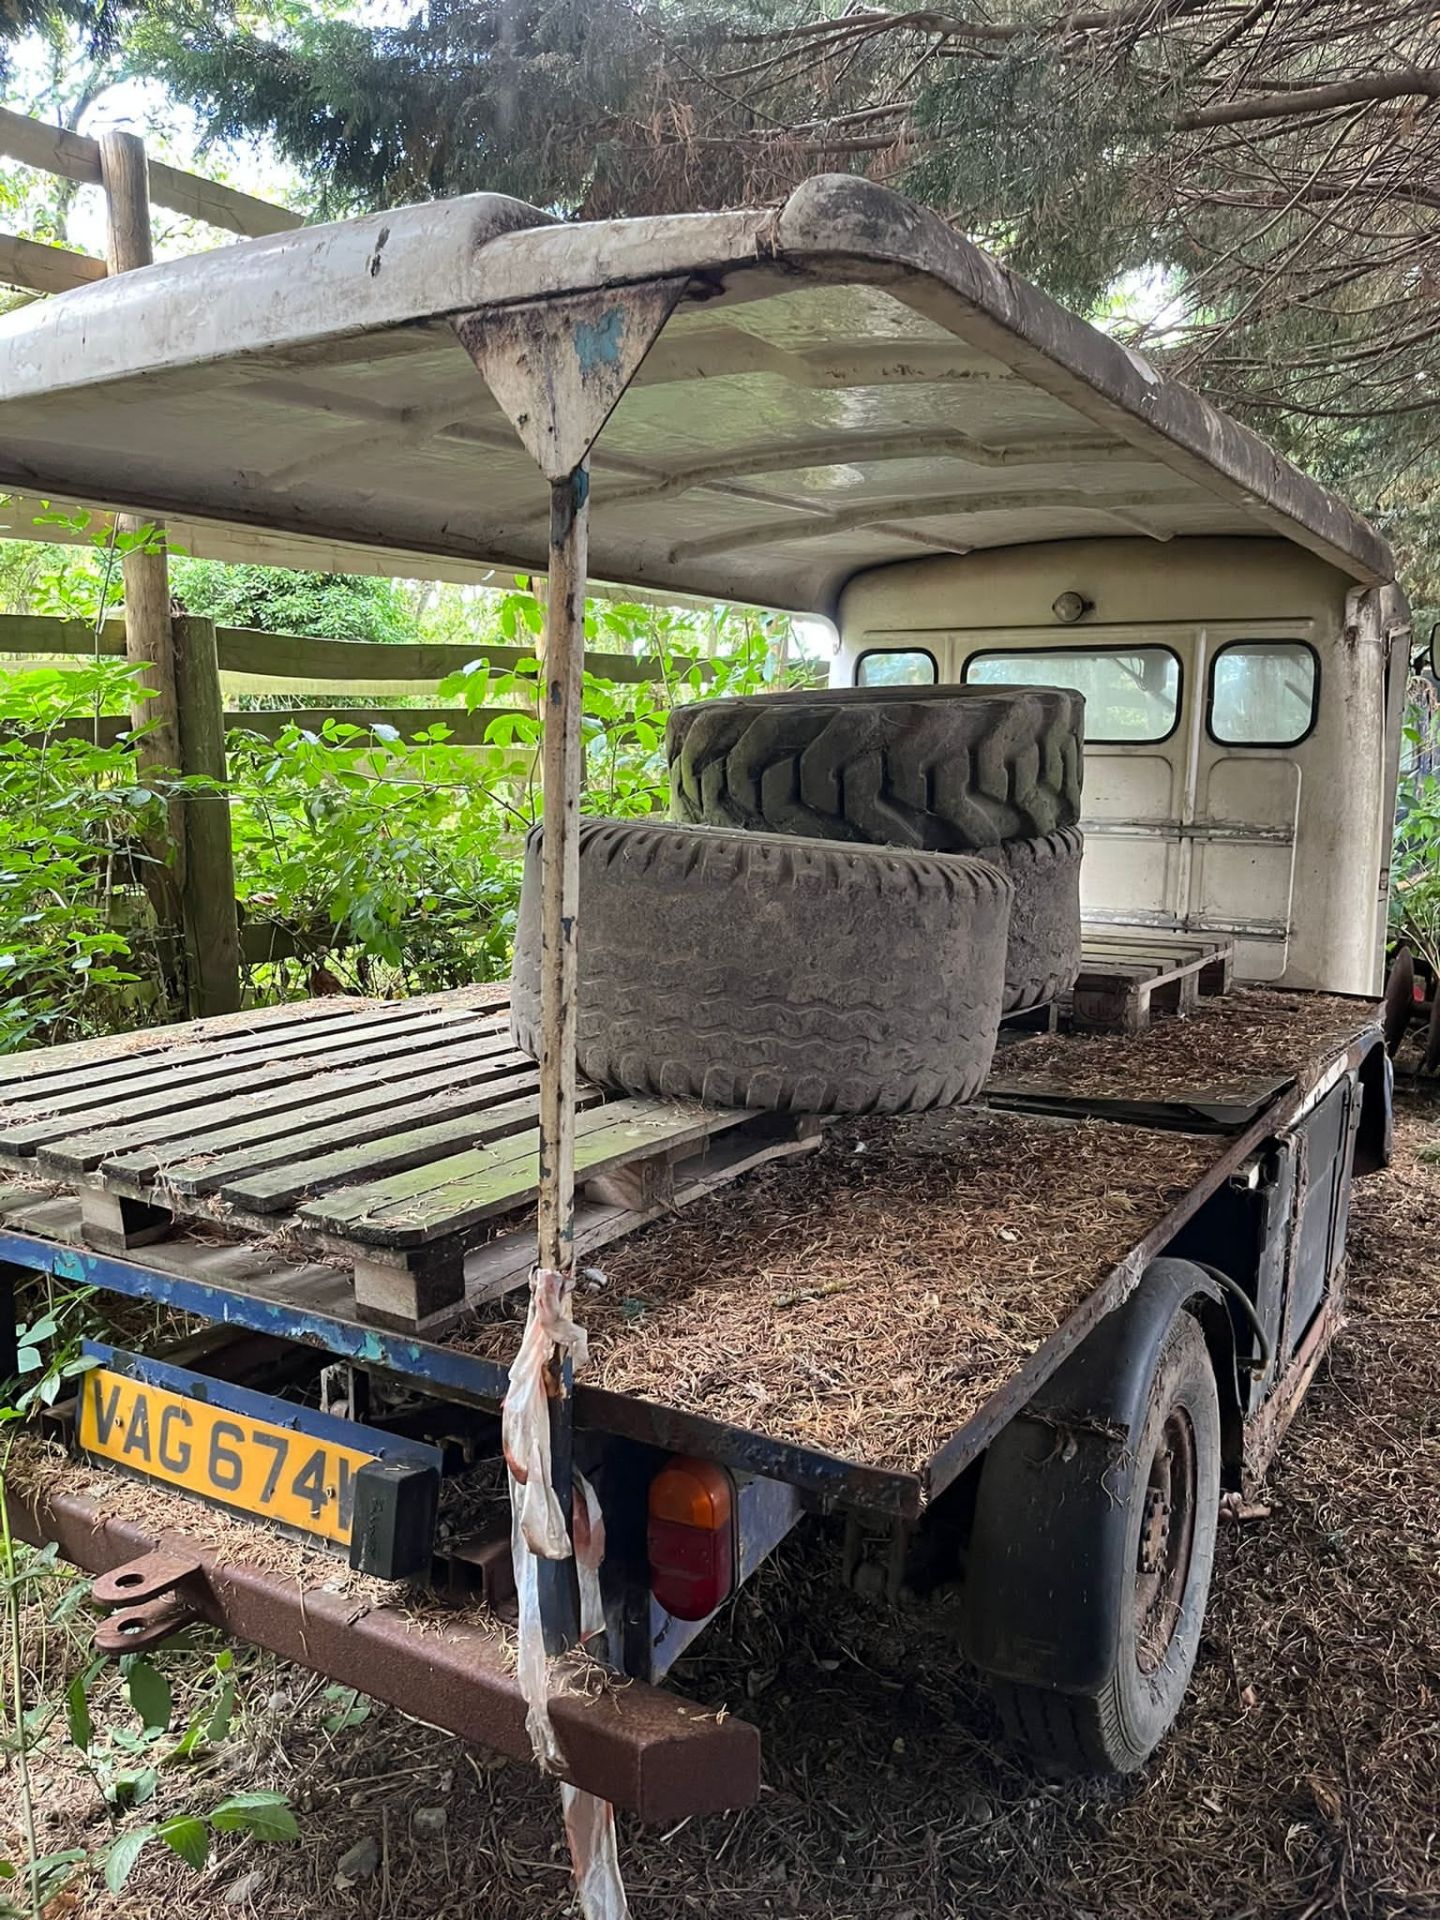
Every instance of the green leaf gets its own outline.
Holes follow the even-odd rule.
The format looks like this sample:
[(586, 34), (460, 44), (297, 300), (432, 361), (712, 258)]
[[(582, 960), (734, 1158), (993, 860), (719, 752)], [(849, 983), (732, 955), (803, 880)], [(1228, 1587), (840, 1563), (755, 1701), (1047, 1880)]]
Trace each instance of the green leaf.
[(209, 1817), (212, 1828), (218, 1831), (246, 1831), (263, 1841), (292, 1841), (299, 1837), (298, 1824), (285, 1796), (280, 1794), (255, 1792), (231, 1796), (213, 1809)]
[(123, 1808), (134, 1808), (144, 1804), (154, 1797), (158, 1784), (158, 1772), (153, 1766), (139, 1769), (124, 1769), (116, 1772), (111, 1785), (110, 1798), (116, 1806)]
[(227, 1678), (222, 1686), (216, 1705), (206, 1728), (207, 1738), (214, 1743), (225, 1739), (231, 1726), (236, 1700), (236, 1681), (232, 1678)]
[(149, 1661), (141, 1658), (136, 1660), (129, 1674), (127, 1690), (130, 1702), (147, 1729), (163, 1730), (168, 1727), (173, 1705), (172, 1691), (167, 1680)]
[(111, 1847), (105, 1861), (104, 1876), (105, 1885), (110, 1893), (119, 1893), (126, 1883), (145, 1845), (157, 1829), (148, 1825), (120, 1836)]
[(160, 1838), (193, 1869), (199, 1870), (205, 1866), (209, 1852), (209, 1832), (203, 1821), (195, 1817), (182, 1815), (173, 1817), (160, 1824), (157, 1830)]
[(71, 1741), (81, 1752), (88, 1752), (93, 1735), (93, 1725), (89, 1709), (86, 1685), (86, 1674), (81, 1670), (73, 1676), (66, 1693), (66, 1720)]

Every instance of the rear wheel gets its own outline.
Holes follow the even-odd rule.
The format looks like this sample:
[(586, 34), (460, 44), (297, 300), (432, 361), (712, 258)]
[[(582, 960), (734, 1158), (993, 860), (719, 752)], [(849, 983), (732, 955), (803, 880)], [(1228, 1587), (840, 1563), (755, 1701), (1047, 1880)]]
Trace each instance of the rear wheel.
[[(1048, 1600), (1055, 1643), (1071, 1638), (1097, 1649), (1098, 1657), (1080, 1689), (1048, 1684), (1053, 1665), (1045, 1648), (1033, 1662), (1037, 1678), (1024, 1677), (1031, 1650), (1022, 1638), (1005, 1650), (1004, 1672), (991, 1672), (991, 1684), (1009, 1737), (1049, 1771), (1063, 1774), (1128, 1773), (1139, 1768), (1165, 1735), (1179, 1711), (1196, 1659), (1213, 1566), (1221, 1475), (1220, 1411), (1211, 1360), (1199, 1322), (1183, 1309), (1175, 1314), (1160, 1346), (1142, 1412), (1117, 1459), (1113, 1448), (1090, 1455), (1093, 1472), (1055, 1475), (1053, 1496), (1069, 1510), (1049, 1516), (1035, 1496), (1037, 1476), (1045, 1478), (1045, 1452), (1074, 1445), (1060, 1429), (1021, 1419), (997, 1439), (982, 1469), (976, 1532), (978, 1542), (999, 1523), (1041, 1530), (1057, 1549), (1048, 1570)], [(1005, 1569), (988, 1568), (982, 1543), (970, 1576), (980, 1582)]]

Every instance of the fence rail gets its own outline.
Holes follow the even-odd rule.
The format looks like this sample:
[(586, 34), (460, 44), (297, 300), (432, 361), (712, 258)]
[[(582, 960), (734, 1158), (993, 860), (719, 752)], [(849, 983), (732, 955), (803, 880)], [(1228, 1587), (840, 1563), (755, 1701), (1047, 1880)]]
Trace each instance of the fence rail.
[[(449, 728), (449, 745), (482, 747), (492, 721), (534, 709), (518, 706), (459, 707), (434, 705), (345, 707), (343, 700), (434, 688), (440, 679), (483, 657), (494, 671), (506, 671), (535, 656), (533, 647), (468, 643), (384, 643), (335, 640), (242, 627), (217, 627), (202, 619), (178, 616), (173, 624), (182, 638), (179, 694), (180, 771), (224, 782), (227, 731), (242, 728), (272, 740), (292, 724), (318, 733), (328, 717), (360, 727), (386, 721), (407, 737), (438, 722)], [(222, 793), (186, 800), (183, 838), (187, 854), (182, 885), (186, 952), (204, 985), (208, 1011), (224, 997), (238, 998), (238, 967), (309, 956), (337, 938), (332, 928), (324, 940), (264, 922), (245, 923), (236, 908), (229, 852), (228, 802)], [(128, 658), (124, 620), (94, 624), (40, 615), (0, 615), (0, 663), (75, 663), (91, 657)], [(669, 670), (661, 658), (606, 652), (586, 655), (587, 669), (611, 681), (636, 685), (662, 681)], [(135, 724), (128, 714), (61, 722), (44, 737), (94, 740), (104, 746), (117, 745)], [(327, 704), (292, 708), (234, 708), (224, 698), (237, 692), (289, 693), (320, 691)], [(706, 676), (714, 673), (710, 662), (699, 663)]]
[[(303, 215), (196, 174), (151, 159), (149, 166), (149, 186), (151, 202), (245, 238), (286, 231), (305, 224)], [(89, 137), (0, 107), (0, 157), (82, 184), (104, 185), (99, 142)], [(105, 262), (80, 254), (98, 270), (97, 278), (105, 273)], [(49, 248), (45, 251), (64, 253), (62, 249)]]
[[(305, 690), (312, 684), (343, 684), (351, 691), (367, 694), (409, 684), (434, 685), (482, 656), (495, 671), (505, 672), (536, 656), (535, 648), (470, 642), (395, 643), (351, 641), (286, 634), (245, 627), (217, 626), (215, 630), (220, 673), (284, 682), (287, 689)], [(0, 654), (125, 657), (125, 626), (122, 618), (106, 621), (97, 634), (93, 623), (45, 615), (0, 615)], [(608, 652), (586, 652), (587, 671), (619, 683), (655, 682), (665, 678), (666, 666), (659, 658)], [(704, 674), (712, 671), (708, 663), (700, 662)]]

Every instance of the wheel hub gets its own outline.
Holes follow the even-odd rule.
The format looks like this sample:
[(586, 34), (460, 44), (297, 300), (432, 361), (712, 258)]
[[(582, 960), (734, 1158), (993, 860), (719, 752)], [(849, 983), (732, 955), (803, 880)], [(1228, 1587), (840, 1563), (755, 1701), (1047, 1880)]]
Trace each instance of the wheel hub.
[(1139, 1563), (1141, 1573), (1154, 1576), (1163, 1566), (1169, 1535), (1170, 1507), (1168, 1502), (1155, 1486), (1147, 1488), (1140, 1541)]
[(1136, 1554), (1134, 1599), (1137, 1661), (1142, 1671), (1151, 1674), (1162, 1664), (1180, 1621), (1191, 1556), (1198, 1491), (1198, 1476), (1195, 1435), (1188, 1411), (1177, 1404), (1168, 1414), (1148, 1466)]

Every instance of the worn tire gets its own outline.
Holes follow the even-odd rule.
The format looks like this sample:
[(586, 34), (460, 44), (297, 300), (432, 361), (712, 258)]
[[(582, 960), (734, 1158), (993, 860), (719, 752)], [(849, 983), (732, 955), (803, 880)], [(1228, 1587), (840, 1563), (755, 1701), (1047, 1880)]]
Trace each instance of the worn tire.
[(672, 710), (666, 729), (673, 817), (680, 821), (948, 852), (977, 851), (1011, 839), (1040, 837), (1078, 823), (1081, 793), (1084, 697), (1063, 688), (952, 686), (912, 688), (815, 690), (692, 703)]
[[(1064, 1424), (1019, 1418), (999, 1435), (982, 1464), (972, 1545), (972, 1580), (987, 1583), (990, 1612), (1021, 1622), (997, 1642), (993, 1629), (979, 1658), (1010, 1740), (1054, 1776), (1136, 1772), (1167, 1733), (1184, 1699), (1198, 1650), (1214, 1559), (1221, 1477), (1221, 1423), (1214, 1371), (1203, 1330), (1193, 1313), (1180, 1309), (1165, 1327), (1137, 1413), (1101, 1445)], [(1148, 1521), (1152, 1469), (1176, 1420), (1188, 1430), (1193, 1468), (1186, 1551), (1177, 1544), (1174, 1601), (1157, 1626), (1143, 1627), (1137, 1600), (1142, 1533)], [(1066, 1687), (1020, 1677), (1027, 1665), (1049, 1678), (1055, 1644), (1093, 1649), (1096, 1663), (1083, 1682)], [(1045, 1616), (1042, 1644), (1027, 1636), (1025, 1608), (1038, 1589)], [(1018, 1603), (1010, 1594), (1017, 1577), (1026, 1583)]]
[(1047, 1003), (1073, 987), (1081, 962), (1080, 874), (1083, 855), (1083, 834), (1071, 827), (1042, 837), (1012, 840), (977, 856), (998, 865), (1015, 889), (1008, 936), (1003, 1010), (1008, 1013)]
[[(697, 1098), (716, 1105), (817, 1112), (903, 1112), (972, 1098), (988, 1072), (1000, 1015), (1011, 885), (998, 869), (974, 859), (654, 822), (587, 819), (580, 824), (580, 910), (578, 922), (578, 1061), (583, 1074), (605, 1086), (634, 1093)], [(516, 1044), (538, 1055), (541, 829), (528, 838), (513, 971), (511, 1021)]]

